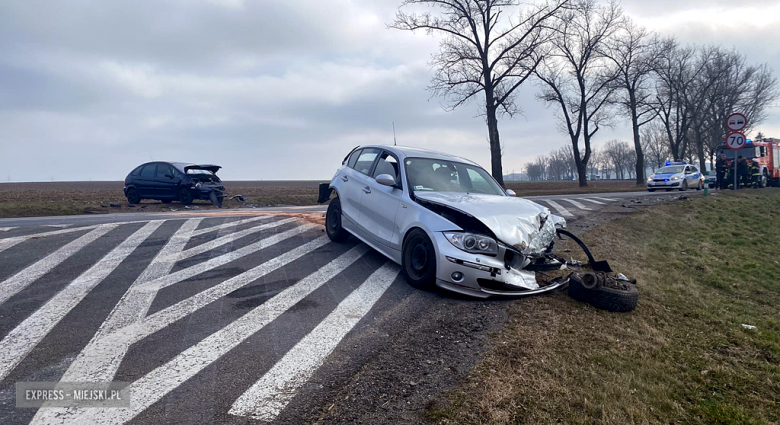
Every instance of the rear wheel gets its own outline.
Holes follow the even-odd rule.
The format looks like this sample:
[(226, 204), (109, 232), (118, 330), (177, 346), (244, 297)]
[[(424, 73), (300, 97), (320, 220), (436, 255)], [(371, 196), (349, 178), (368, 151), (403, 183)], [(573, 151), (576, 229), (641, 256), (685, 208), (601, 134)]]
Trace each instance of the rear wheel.
[(338, 197), (330, 201), (326, 215), (326, 233), (331, 240), (335, 242), (343, 242), (347, 240), (350, 234), (342, 228), (342, 217), (339, 197)]
[(192, 204), (193, 198), (192, 200), (192, 195), (189, 189), (187, 188), (182, 188), (179, 192), (178, 197), (179, 201), (184, 205), (188, 205)]
[(436, 257), (435, 250), (431, 241), (425, 232), (420, 229), (413, 229), (407, 237), (403, 247), (402, 258), (402, 268), (404, 276), (409, 284), (419, 289), (429, 289), (434, 286), (436, 277)]
[(760, 188), (764, 188), (768, 186), (768, 177), (765, 171), (761, 176), (759, 182), (759, 186)]
[(141, 199), (137, 189), (130, 187), (127, 191), (126, 195), (127, 199), (130, 204), (136, 204), (140, 203)]

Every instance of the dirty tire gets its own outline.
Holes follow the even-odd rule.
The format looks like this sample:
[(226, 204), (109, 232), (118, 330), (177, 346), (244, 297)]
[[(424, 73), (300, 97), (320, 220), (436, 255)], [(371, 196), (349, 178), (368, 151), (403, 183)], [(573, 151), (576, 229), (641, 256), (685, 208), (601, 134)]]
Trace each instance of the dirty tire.
[(682, 186), (681, 186), (679, 190), (682, 191), (686, 191), (688, 189), (688, 185), (686, 180), (683, 180)]
[(436, 255), (434, 247), (430, 239), (424, 231), (420, 229), (413, 229), (407, 236), (403, 246), (402, 257), (402, 269), (404, 276), (409, 284), (414, 287), (420, 289), (430, 289), (435, 286), (436, 274)]
[(593, 290), (586, 289), (579, 282), (574, 279), (570, 279), (568, 293), (574, 299), (582, 302), (586, 302), (599, 309), (615, 312), (630, 312), (636, 308), (638, 301), (639, 293), (634, 284), (626, 284), (627, 290), (622, 290), (605, 286), (601, 286)]
[(129, 204), (136, 204), (140, 203), (141, 199), (137, 189), (130, 187), (127, 191), (126, 196)]
[(192, 204), (193, 198), (192, 200), (192, 195), (189, 189), (187, 188), (183, 188), (179, 190), (178, 198), (180, 202), (180, 203), (184, 205), (188, 205)]
[(341, 207), (339, 198), (338, 197), (330, 201), (326, 215), (326, 233), (331, 240), (335, 242), (345, 242), (349, 237), (349, 233), (343, 229), (341, 221), (342, 221)]
[(168, 204), (172, 202), (172, 199), (163, 199), (160, 201), (164, 204)]

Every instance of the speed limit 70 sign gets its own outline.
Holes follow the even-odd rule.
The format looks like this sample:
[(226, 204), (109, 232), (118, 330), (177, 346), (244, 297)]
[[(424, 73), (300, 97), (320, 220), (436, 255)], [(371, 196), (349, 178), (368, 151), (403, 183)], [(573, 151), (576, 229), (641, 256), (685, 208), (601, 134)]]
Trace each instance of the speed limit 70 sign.
[(738, 150), (744, 147), (746, 143), (746, 138), (744, 134), (739, 132), (732, 132), (727, 136), (726, 143), (727, 147), (732, 150)]

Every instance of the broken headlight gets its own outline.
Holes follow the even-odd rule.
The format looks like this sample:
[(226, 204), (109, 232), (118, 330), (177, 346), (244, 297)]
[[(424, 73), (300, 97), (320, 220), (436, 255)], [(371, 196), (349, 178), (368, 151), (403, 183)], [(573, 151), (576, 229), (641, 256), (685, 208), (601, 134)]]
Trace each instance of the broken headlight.
[(491, 255), (497, 255), (498, 251), (498, 247), (496, 241), (492, 238), (480, 235), (462, 232), (445, 232), (444, 234), (448, 241), (461, 250), (471, 253)]

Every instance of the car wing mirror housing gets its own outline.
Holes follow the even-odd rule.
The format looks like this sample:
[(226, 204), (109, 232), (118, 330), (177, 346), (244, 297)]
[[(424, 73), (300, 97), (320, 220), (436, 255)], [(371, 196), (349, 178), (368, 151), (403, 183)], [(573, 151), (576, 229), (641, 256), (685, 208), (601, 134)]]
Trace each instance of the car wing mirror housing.
[(510, 189), (506, 189), (505, 193), (509, 196), (516, 196), (516, 192), (514, 190)]
[(379, 174), (375, 179), (378, 183), (382, 185), (394, 187), (396, 186), (396, 182), (394, 177), (388, 174)]

